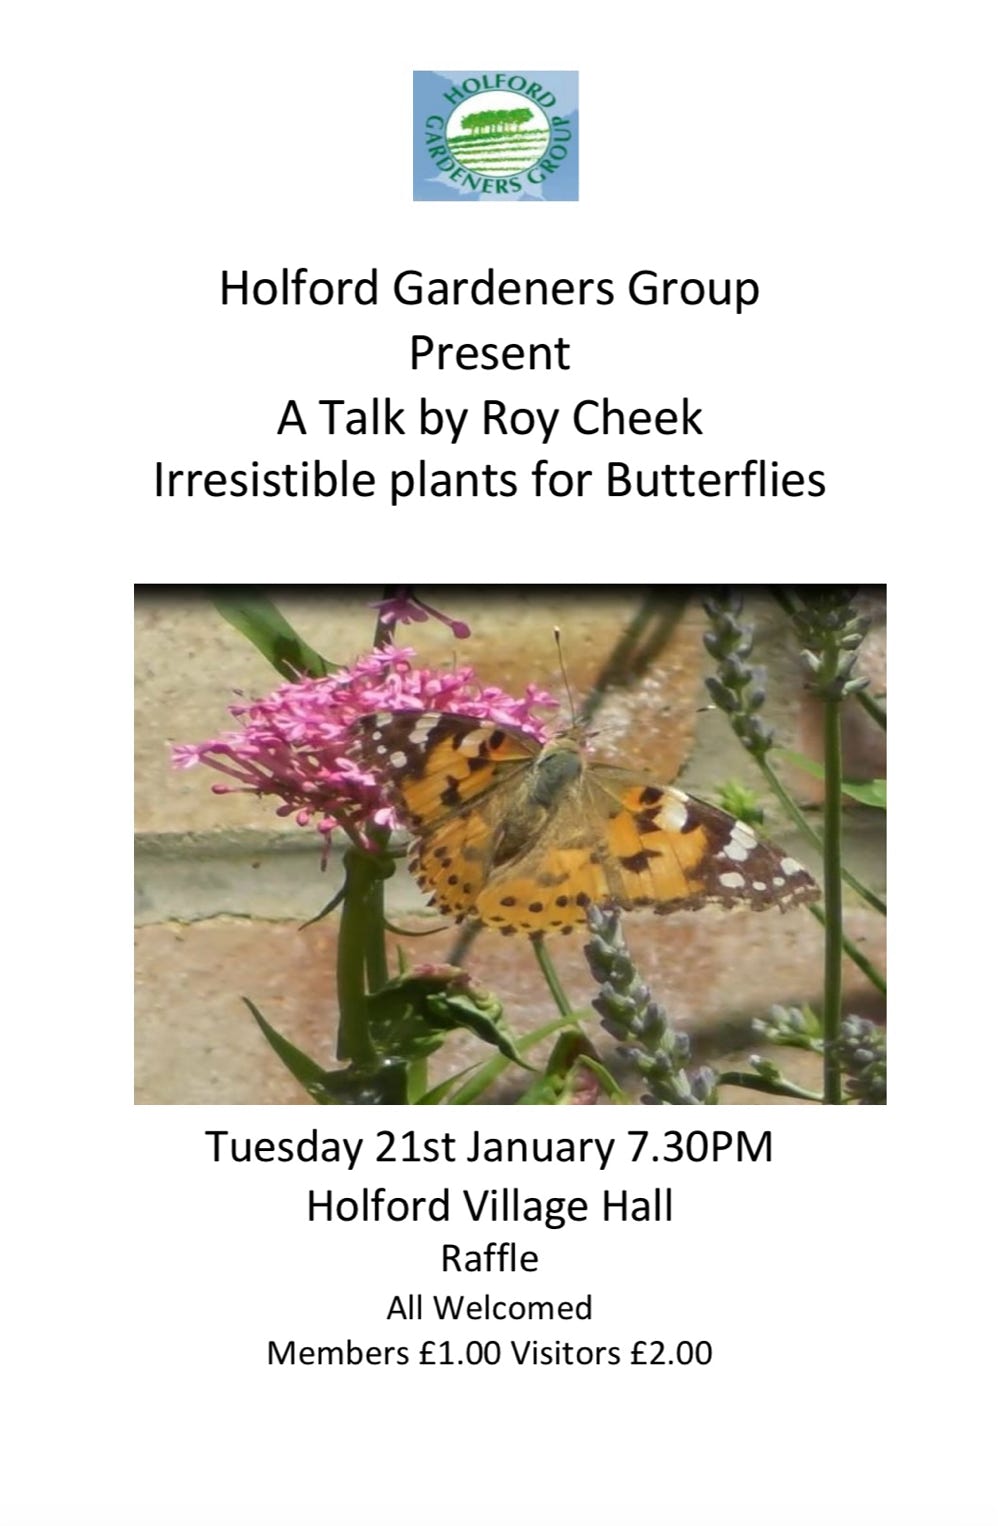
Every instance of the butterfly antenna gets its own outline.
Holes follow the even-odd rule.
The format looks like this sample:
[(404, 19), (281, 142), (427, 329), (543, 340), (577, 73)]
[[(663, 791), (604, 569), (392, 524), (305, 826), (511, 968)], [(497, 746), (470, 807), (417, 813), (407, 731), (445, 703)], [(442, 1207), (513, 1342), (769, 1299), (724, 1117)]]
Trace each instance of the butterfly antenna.
[(554, 637), (558, 654), (559, 665), (567, 696), (571, 720), (573, 730), (577, 725), (578, 721), (574, 700), (563, 657), (560, 628), (554, 627)]

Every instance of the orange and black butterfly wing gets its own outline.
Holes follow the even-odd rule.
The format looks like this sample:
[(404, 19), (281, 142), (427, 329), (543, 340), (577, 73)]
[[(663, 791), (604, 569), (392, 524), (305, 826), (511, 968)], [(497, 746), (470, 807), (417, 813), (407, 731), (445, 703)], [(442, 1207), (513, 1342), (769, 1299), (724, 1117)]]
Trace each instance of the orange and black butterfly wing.
[(514, 861), (493, 871), (478, 894), (474, 914), (504, 933), (570, 932), (584, 922), (590, 904), (651, 908), (660, 915), (710, 904), (786, 907), (817, 898), (817, 886), (804, 868), (729, 814), (670, 787), (659, 786), (631, 772), (597, 765), (585, 769), (575, 789), (567, 791), (526, 851)]
[(751, 828), (726, 812), (671, 787), (656, 785), (628, 771), (595, 765), (586, 776), (594, 814), (598, 812), (605, 820), (604, 848), (610, 899), (623, 907), (648, 906), (661, 913), (715, 903), (726, 906), (747, 905), (758, 910), (775, 905), (782, 909), (816, 899), (820, 891), (808, 871), (780, 848), (757, 837)]
[[(380, 774), (403, 822), (413, 831), (412, 866), (419, 883), (442, 910), (460, 919), (470, 914), (504, 933), (569, 931), (584, 921), (590, 903), (649, 908), (661, 914), (708, 904), (788, 907), (815, 899), (819, 891), (807, 870), (725, 811), (630, 771), (586, 763), (572, 743), (546, 747), (513, 728), (499, 728), (464, 715), (418, 712), (382, 712), (359, 721), (360, 756)], [(553, 752), (575, 759), (557, 770), (558, 789), (548, 787)]]
[(502, 800), (510, 785), (529, 768), (541, 747), (530, 735), (462, 715), (436, 712), (404, 711), (372, 713), (356, 723), (361, 759), (384, 778), (386, 790), (404, 824), (412, 831), (411, 867), (419, 884), (442, 911), (461, 919), (473, 909), (490, 872), (495, 839), (504, 811)]

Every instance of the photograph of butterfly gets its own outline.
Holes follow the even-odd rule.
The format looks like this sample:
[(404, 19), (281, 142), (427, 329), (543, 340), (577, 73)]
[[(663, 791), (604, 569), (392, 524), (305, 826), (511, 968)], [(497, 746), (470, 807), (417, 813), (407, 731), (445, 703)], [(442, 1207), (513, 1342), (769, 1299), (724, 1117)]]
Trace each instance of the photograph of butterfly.
[(680, 585), (663, 588), (150, 588), (136, 591), (136, 1100), (144, 1103), (265, 1102), (398, 1104), (883, 1102), (885, 1093), (885, 596), (883, 588), (712, 589)]
[(433, 906), (460, 922), (469, 916), (504, 934), (568, 933), (585, 923), (587, 906), (648, 907), (660, 914), (709, 904), (787, 907), (819, 898), (818, 885), (800, 864), (723, 810), (628, 770), (587, 760), (577, 727), (542, 744), (524, 732), (491, 726), (466, 715), (400, 710), (365, 716), (357, 724), (359, 758), (381, 776), (413, 841), (411, 867)]

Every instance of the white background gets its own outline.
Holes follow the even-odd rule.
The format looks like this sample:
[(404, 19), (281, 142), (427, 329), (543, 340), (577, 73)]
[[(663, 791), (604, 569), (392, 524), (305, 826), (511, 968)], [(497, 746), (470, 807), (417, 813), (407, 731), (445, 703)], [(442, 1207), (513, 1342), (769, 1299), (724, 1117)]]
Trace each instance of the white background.
[[(984, 269), (986, 7), (965, 4), (553, 6), (513, 14), (416, 6), (36, 5), (10, 42), (7, 146), (13, 183), (6, 291), (15, 328), (7, 412), (17, 456), (8, 522), (6, 787), (11, 867), (6, 1248), (7, 1518), (16, 1523), (351, 1523), (795, 1523), (982, 1523), (993, 1511), (983, 1233), (993, 1200), (987, 1062), (993, 979), (980, 973), (991, 936), (988, 726), (987, 457), (990, 273)], [(208, 1164), (206, 1127), (275, 1135), (312, 1127), (309, 1110), (133, 1109), (130, 1102), (129, 670), (132, 581), (391, 581), (889, 580), (895, 714), (892, 1095), (888, 1109), (723, 1109), (711, 1124), (775, 1129), (773, 1165), (670, 1170), (677, 1215), (666, 1228), (498, 1234), (541, 1250), (545, 1269), (533, 1279), (462, 1279), (464, 1292), (594, 1298), (593, 1339), (624, 1345), (638, 1335), (711, 1340), (716, 1358), (708, 1369), (268, 1369), (265, 1341), (419, 1340), (382, 1323), (391, 1293), (445, 1287), (433, 1271), (440, 1231), (337, 1231), (306, 1223), (307, 1186), (423, 1191), (518, 1182), (534, 1191), (601, 1193), (605, 1178), (578, 1168), (479, 1173), (401, 1167), (389, 1175)], [(543, 405), (606, 393), (625, 406), (667, 406), (688, 393), (710, 427), (684, 458), (723, 468), (757, 455), (827, 472), (828, 495), (745, 512), (740, 502), (426, 503), (404, 507), (154, 501), (153, 462), (227, 468), (289, 455), (272, 436), (286, 399), (424, 393), (443, 404), (496, 395)], [(412, 69), (578, 68), (583, 163), (578, 205), (412, 204), (409, 119)], [(302, 264), (321, 274), (425, 273), (627, 277), (632, 270), (758, 278), (763, 298), (752, 312), (610, 309), (221, 309), (217, 294), (224, 265), (265, 275)], [(407, 336), (424, 328), (444, 339), (571, 338), (576, 363), (566, 376), (411, 375)], [(607, 1134), (674, 1121), (652, 1110), (529, 1116), (495, 1108), (452, 1117), (320, 1114), (323, 1134), (399, 1126)], [(566, 434), (560, 448), (437, 447), (442, 464), (529, 464), (537, 453), (588, 463)], [(356, 444), (345, 453), (378, 466), (420, 449)], [(96, 843), (77, 830), (78, 804), (104, 825)], [(613, 1185), (652, 1185), (652, 1171), (614, 1173)], [(316, 436), (302, 455), (340, 453)]]

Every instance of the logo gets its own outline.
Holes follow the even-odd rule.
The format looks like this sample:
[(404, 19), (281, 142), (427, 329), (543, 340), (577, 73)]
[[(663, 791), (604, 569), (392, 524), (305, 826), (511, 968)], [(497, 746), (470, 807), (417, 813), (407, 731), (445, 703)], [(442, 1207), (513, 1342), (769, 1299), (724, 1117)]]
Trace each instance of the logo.
[(511, 72), (414, 71), (413, 80), (413, 197), (414, 201), (491, 200), (578, 201), (579, 126), (578, 75), (575, 71)]

